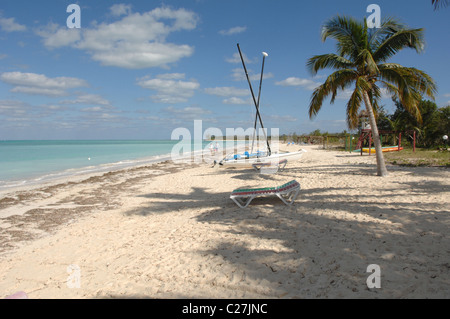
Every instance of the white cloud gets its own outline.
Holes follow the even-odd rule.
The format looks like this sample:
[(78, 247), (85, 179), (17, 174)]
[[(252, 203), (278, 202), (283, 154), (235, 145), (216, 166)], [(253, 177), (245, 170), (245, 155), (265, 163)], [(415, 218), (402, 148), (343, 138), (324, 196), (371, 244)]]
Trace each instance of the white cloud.
[(270, 115), (265, 117), (269, 118), (268, 119), (272, 121), (277, 123), (292, 122), (296, 122), (297, 120), (297, 118), (290, 116), (286, 115), (282, 116), (278, 115)]
[(5, 72), (0, 75), (0, 80), (4, 82), (15, 86), (11, 91), (13, 92), (39, 95), (54, 96), (62, 96), (67, 95), (67, 90), (73, 88), (89, 86), (86, 81), (78, 78), (66, 77), (60, 77), (50, 78), (42, 74), (15, 72)]
[(90, 107), (81, 109), (82, 112), (100, 112), (105, 110), (102, 107), (98, 106), (94, 107)]
[[(207, 88), (203, 91), (208, 94), (217, 96), (222, 97), (228, 97), (222, 101), (223, 104), (234, 105), (252, 105), (254, 101), (250, 98), (250, 92), (246, 89), (241, 89), (233, 87), (218, 87), (214, 88)], [(249, 97), (248, 99), (239, 98), (245, 96)]]
[(177, 108), (170, 106), (168, 107), (163, 109), (164, 112), (169, 113), (172, 119), (176, 118), (177, 119), (189, 120), (198, 119), (202, 119), (203, 115), (207, 115), (213, 113), (209, 110), (204, 109), (199, 107), (193, 107)]
[(235, 96), (246, 96), (250, 94), (248, 90), (244, 89), (241, 89), (233, 87), (217, 87), (213, 88), (206, 88), (204, 89), (205, 93), (212, 95), (220, 96), (224, 97)]
[[(244, 71), (243, 68), (236, 68), (232, 70), (232, 77), (234, 81), (246, 81), (246, 76)], [(249, 76), (250, 80), (253, 81), (259, 81), (261, 76), (260, 73), (254, 73), (252, 69), (247, 69)], [(263, 75), (263, 79), (266, 79), (273, 78), (274, 75), (270, 72), (265, 72)]]
[(231, 35), (241, 33), (246, 31), (247, 27), (245, 26), (238, 26), (225, 30), (221, 30), (220, 29), (219, 34), (224, 35)]
[(224, 104), (235, 105), (253, 105), (253, 100), (251, 99), (244, 100), (244, 99), (236, 97), (229, 97), (231, 98), (224, 99), (223, 102)]
[(67, 108), (67, 107), (59, 105), (51, 104), (49, 105), (43, 105), (42, 107), (45, 109), (53, 111), (64, 110), (68, 109)]
[(185, 78), (184, 74), (176, 73), (171, 73), (167, 74), (162, 74), (154, 78), (145, 77), (138, 79), (137, 84), (143, 88), (151, 90), (157, 91), (157, 94), (152, 96), (152, 98), (155, 102), (164, 103), (180, 103), (185, 102), (194, 95), (194, 93), (200, 86), (198, 82), (194, 80), (186, 81), (181, 81)]
[(23, 86), (17, 86), (13, 88), (12, 87), (11, 92), (16, 93), (20, 93), (34, 95), (43, 95), (47, 96), (58, 97), (63, 96), (67, 94), (65, 90), (54, 88), (31, 87)]
[(99, 95), (95, 94), (79, 94), (75, 99), (62, 101), (61, 103), (64, 104), (77, 104), (92, 105), (96, 105), (108, 107), (111, 106), (110, 102)]
[(339, 90), (336, 97), (339, 100), (348, 100), (350, 99), (353, 92), (354, 91), (350, 89), (346, 89), (344, 90)]
[[(237, 64), (238, 63), (242, 63), (242, 61), (239, 53), (234, 53), (232, 57), (230, 58), (226, 58), (225, 61), (229, 63)], [(242, 52), (243, 58), (246, 64), (249, 64), (256, 63), (257, 59), (251, 59), (246, 56), (244, 52), (243, 54)]]
[[(450, 93), (446, 93), (448, 94), (443, 94), (443, 96), (447, 98), (450, 97)], [(448, 105), (450, 105), (450, 100), (445, 103)]]
[(37, 29), (36, 33), (44, 39), (43, 41), (45, 46), (51, 49), (57, 48), (59, 47), (72, 45), (81, 39), (81, 29), (75, 28), (71, 29), (66, 27), (60, 28), (56, 23), (50, 23), (44, 28)]
[(275, 82), (276, 85), (285, 86), (294, 86), (301, 87), (305, 88), (309, 90), (313, 90), (318, 86), (321, 84), (313, 81), (313, 80), (294, 77), (290, 77), (286, 79), (281, 81)]
[(157, 78), (167, 80), (181, 80), (185, 78), (185, 74), (183, 73), (167, 73), (165, 74), (159, 74), (157, 77)]
[[(347, 89), (338, 91), (337, 97), (336, 98), (340, 100), (348, 100), (350, 99), (352, 94), (353, 94), (354, 88), (349, 88)], [(380, 88), (381, 95), (381, 99), (391, 99), (391, 96), (388, 90), (384, 88)]]
[(127, 14), (119, 20), (111, 23), (101, 23), (89, 28), (82, 28), (72, 33), (73, 29), (68, 29), (64, 26), (59, 28), (52, 24), (35, 32), (43, 38), (44, 44), (49, 48), (68, 46), (86, 51), (91, 54), (92, 59), (99, 62), (103, 65), (134, 69), (154, 67), (164, 67), (181, 59), (192, 55), (194, 51), (193, 47), (185, 44), (177, 44), (166, 42), (167, 38), (172, 32), (195, 29), (198, 19), (195, 13), (182, 9), (176, 10), (164, 7), (159, 8), (143, 13), (131, 13), (128, 7), (118, 5), (111, 7), (111, 12), (120, 15)]
[(210, 110), (206, 110), (199, 107), (186, 107), (179, 109), (170, 106), (164, 109), (164, 110), (171, 113), (180, 114), (191, 114), (195, 115), (204, 114), (210, 114), (211, 112)]
[(118, 17), (123, 15), (127, 15), (131, 13), (131, 5), (119, 4), (115, 4), (109, 8), (112, 15)]
[(4, 115), (13, 117), (17, 116), (21, 116), (29, 111), (30, 107), (29, 105), (21, 101), (5, 100), (0, 100), (0, 115)]
[(15, 18), (4, 18), (0, 17), (0, 29), (6, 32), (12, 32), (21, 31), (25, 31), (27, 26), (19, 24), (15, 22)]

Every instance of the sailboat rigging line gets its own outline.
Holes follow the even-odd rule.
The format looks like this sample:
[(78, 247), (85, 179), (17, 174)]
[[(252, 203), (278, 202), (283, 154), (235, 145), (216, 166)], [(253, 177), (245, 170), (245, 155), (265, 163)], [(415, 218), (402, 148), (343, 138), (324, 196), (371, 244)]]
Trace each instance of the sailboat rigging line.
[[(260, 102), (261, 89), (263, 77), (264, 65), (266, 54), (263, 54), (263, 58), (262, 65), (260, 81), (259, 88), (257, 103), (257, 107), (259, 110)], [(257, 118), (255, 115), (254, 130), (253, 139), (252, 144), (251, 153), (253, 153), (253, 148), (256, 131), (257, 122)], [(270, 153), (270, 149), (269, 147), (269, 151)]]
[[(270, 156), (271, 155), (271, 151), (269, 143), (264, 127), (259, 110), (259, 99), (260, 91), (258, 97), (258, 103), (255, 98), (255, 97), (246, 67), (244, 61), (240, 48), (239, 43), (237, 45), (240, 56), (246, 76), (250, 89), (251, 93), (256, 109), (256, 115), (260, 122), (262, 130), (263, 130), (264, 136), (266, 140), (268, 151), (268, 155)], [(253, 131), (256, 131), (256, 117), (255, 120), (255, 130)], [(262, 72), (261, 74), (261, 82), (262, 80)], [(263, 61), (264, 63), (264, 59), (263, 57)]]

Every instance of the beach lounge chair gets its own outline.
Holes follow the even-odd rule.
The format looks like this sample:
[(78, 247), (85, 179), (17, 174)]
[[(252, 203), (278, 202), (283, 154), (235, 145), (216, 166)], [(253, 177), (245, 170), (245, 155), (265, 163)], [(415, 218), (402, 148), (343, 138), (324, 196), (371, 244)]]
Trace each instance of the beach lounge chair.
[(285, 167), (287, 163), (287, 159), (283, 159), (273, 166), (271, 162), (256, 163), (252, 164), (252, 167), (256, 170), (258, 171), (262, 169), (260, 168), (267, 167), (275, 167), (277, 169), (274, 171), (282, 171)]
[(277, 196), (287, 205), (291, 205), (295, 200), (300, 190), (300, 184), (296, 180), (292, 180), (292, 181), (277, 187), (262, 188), (248, 189), (236, 189), (231, 193), (230, 197), (239, 207), (243, 208), (247, 207), (250, 203), (255, 197), (264, 196)]

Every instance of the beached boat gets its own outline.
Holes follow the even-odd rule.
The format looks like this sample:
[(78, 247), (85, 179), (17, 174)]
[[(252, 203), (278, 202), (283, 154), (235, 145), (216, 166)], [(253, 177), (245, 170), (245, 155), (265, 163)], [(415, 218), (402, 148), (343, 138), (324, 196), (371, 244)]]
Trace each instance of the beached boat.
[(219, 165), (230, 167), (252, 167), (256, 165), (266, 164), (272, 166), (277, 166), (281, 162), (285, 160), (290, 161), (295, 161), (300, 159), (307, 150), (302, 149), (295, 152), (289, 152), (275, 153), (268, 155), (264, 153), (258, 155), (258, 153), (249, 155), (247, 152), (241, 155), (237, 154), (232, 155), (225, 158), (219, 162)]
[[(252, 97), (256, 108), (256, 113), (254, 125), (254, 131), (255, 133), (258, 120), (259, 120), (267, 146), (267, 150), (264, 152), (259, 152), (253, 153), (253, 143), (252, 144), (251, 153), (245, 152), (242, 154), (233, 154), (225, 156), (226, 157), (219, 162), (219, 165), (233, 167), (249, 167), (260, 168), (264, 166), (279, 166), (282, 161), (285, 166), (288, 161), (299, 160), (307, 150), (301, 149), (295, 152), (272, 152), (268, 139), (264, 130), (264, 127), (259, 110), (259, 106), (261, 90), (261, 86), (263, 77), (264, 64), (265, 58), (269, 55), (265, 52), (262, 52), (263, 57), (261, 74), (259, 88), (258, 99), (256, 100), (241, 51), (238, 43), (237, 45), (238, 50), (247, 79)], [(253, 142), (255, 141), (255, 134), (253, 137)]]
[[(382, 147), (382, 152), (389, 152), (403, 150), (403, 147), (393, 146)], [(370, 153), (371, 153), (375, 154), (376, 152), (375, 147), (371, 147), (373, 148), (370, 148)], [(364, 148), (363, 147), (362, 152), (369, 153), (369, 148)], [(358, 150), (354, 150), (353, 152), (361, 152), (361, 149), (356, 149)]]

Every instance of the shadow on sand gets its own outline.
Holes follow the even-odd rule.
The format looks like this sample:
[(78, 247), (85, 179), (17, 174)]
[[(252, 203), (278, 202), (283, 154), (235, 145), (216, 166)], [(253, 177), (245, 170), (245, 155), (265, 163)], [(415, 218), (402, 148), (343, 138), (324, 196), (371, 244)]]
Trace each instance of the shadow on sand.
[[(205, 188), (193, 188), (189, 195), (156, 193), (144, 195), (153, 201), (149, 206), (127, 214), (146, 216), (153, 214), (169, 214), (175, 210), (197, 209), (201, 212), (195, 217), (198, 223), (225, 226), (222, 231), (232, 236), (233, 240), (223, 234), (216, 235), (223, 240), (213, 248), (197, 251), (202, 255), (219, 256), (243, 271), (253, 282), (265, 282), (270, 289), (272, 297), (329, 298), (385, 298), (414, 297), (416, 291), (426, 289), (430, 297), (450, 297), (450, 288), (442, 292), (439, 287), (448, 279), (450, 264), (434, 262), (434, 256), (448, 253), (449, 241), (446, 234), (439, 232), (435, 225), (447, 218), (448, 210), (429, 203), (421, 203), (421, 196), (427, 196), (431, 192), (448, 192), (448, 187), (437, 182), (424, 182), (420, 184), (398, 183), (398, 188), (380, 189), (367, 200), (366, 190), (353, 187), (316, 188), (302, 189), (294, 205), (286, 206), (276, 198), (255, 199), (247, 209), (240, 209), (230, 200), (228, 192), (217, 193)], [(340, 175), (374, 175), (374, 165), (350, 165), (311, 165), (279, 172), (283, 176), (302, 176), (312, 173)], [(383, 289), (369, 289), (365, 281), (369, 275), (366, 271), (369, 264), (379, 264), (383, 272)], [(274, 176), (257, 174), (252, 170), (239, 171), (224, 169), (218, 174), (233, 174), (232, 178), (246, 181), (258, 179), (273, 180)], [(385, 204), (396, 202), (395, 192), (409, 186), (417, 199), (413, 202), (400, 202), (394, 206)], [(255, 248), (239, 238), (244, 235), (253, 237), (257, 242), (273, 243), (275, 247)], [(349, 192), (356, 195), (342, 197)], [(426, 281), (426, 288), (421, 284)]]

